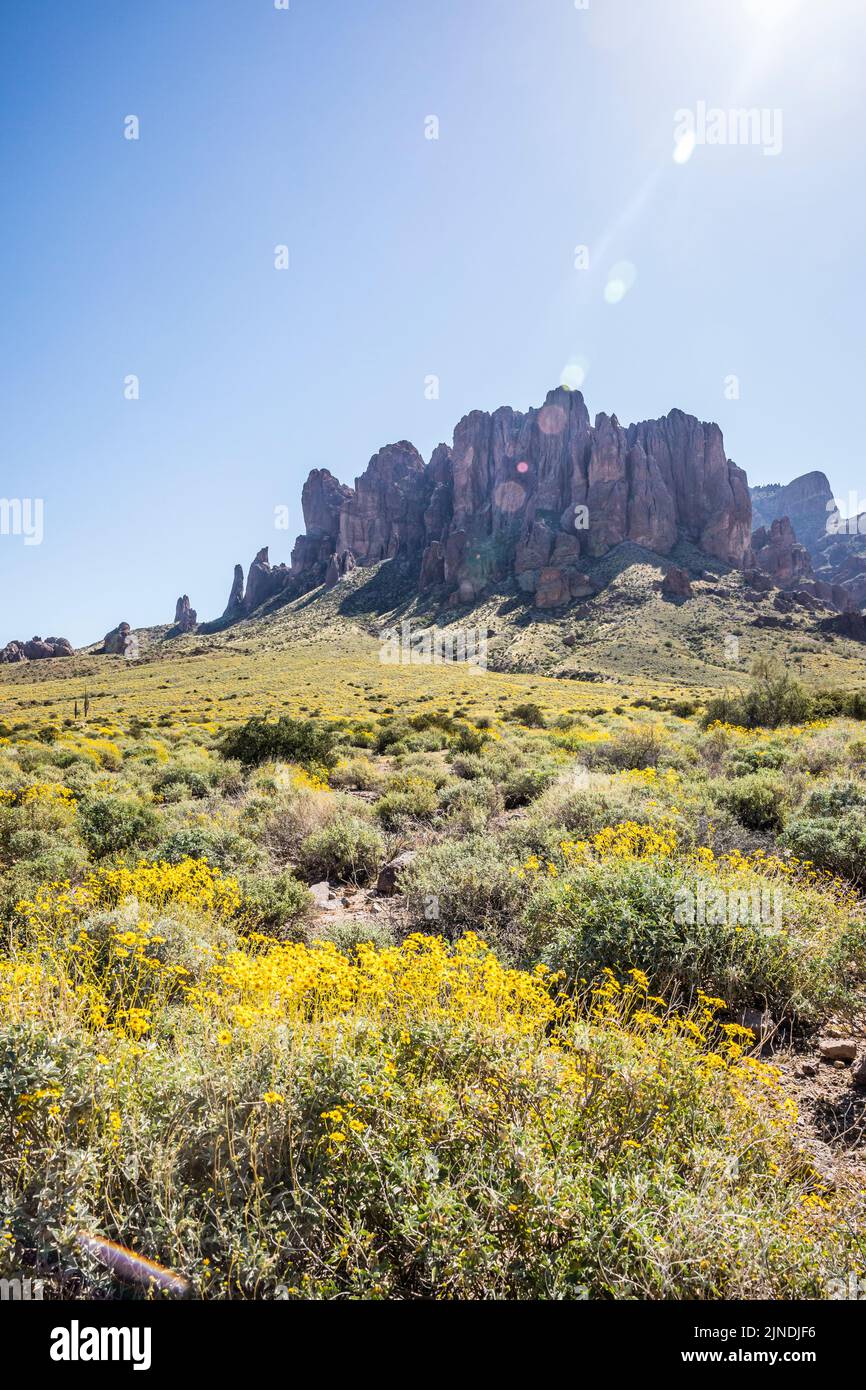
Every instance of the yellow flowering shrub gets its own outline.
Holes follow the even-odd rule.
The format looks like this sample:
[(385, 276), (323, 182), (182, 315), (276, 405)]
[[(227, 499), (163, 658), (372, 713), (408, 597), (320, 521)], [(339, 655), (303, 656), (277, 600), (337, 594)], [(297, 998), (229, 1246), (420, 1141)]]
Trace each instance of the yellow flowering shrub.
[(99, 868), (88, 874), (80, 885), (72, 888), (69, 883), (47, 885), (40, 889), (32, 900), (21, 900), (17, 905), (18, 914), (34, 929), (43, 929), (77, 920), (97, 909), (115, 908), (131, 898), (148, 907), (159, 908), (178, 905), (225, 919), (235, 915), (241, 904), (241, 893), (236, 878), (226, 876), (203, 860), (187, 858), (177, 864), (143, 862), (132, 868)]

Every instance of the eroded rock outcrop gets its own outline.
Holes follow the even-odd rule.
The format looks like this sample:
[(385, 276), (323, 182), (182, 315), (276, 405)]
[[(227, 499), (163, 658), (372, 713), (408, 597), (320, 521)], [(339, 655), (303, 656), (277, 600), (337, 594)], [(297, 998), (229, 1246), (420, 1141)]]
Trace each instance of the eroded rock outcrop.
[(755, 527), (769, 529), (776, 520), (787, 518), (801, 544), (812, 554), (839, 523), (839, 515), (829, 481), (823, 472), (815, 471), (796, 477), (791, 483), (756, 486), (750, 489)]
[(786, 516), (773, 520), (769, 528), (761, 527), (751, 536), (755, 565), (770, 577), (777, 586), (785, 588), (813, 578), (811, 561), (807, 548), (798, 542), (791, 520)]
[(342, 578), (356, 568), (355, 558), (350, 550), (346, 550), (331, 556), (328, 564), (324, 583), (326, 589), (333, 589)]
[(239, 564), (235, 564), (233, 578), (227, 605), (223, 616), (227, 619), (233, 619), (241, 616), (244, 593), (244, 578), (243, 567)]
[(188, 595), (183, 595), (177, 599), (174, 624), (181, 633), (189, 633), (195, 629), (197, 622), (197, 613), (190, 605), (190, 601)]
[(64, 638), (35, 636), (28, 641), (14, 640), (5, 645), (0, 652), (0, 664), (15, 664), (25, 661), (34, 661), (74, 656), (74, 649), (68, 640)]
[(122, 622), (114, 629), (107, 633), (104, 639), (103, 654), (116, 655), (126, 655), (134, 648), (135, 639), (128, 623)]
[[(587, 563), (627, 540), (665, 555), (682, 539), (722, 561), (739, 567), (750, 560), (751, 509), (745, 473), (726, 458), (720, 429), (675, 410), (662, 419), (624, 427), (615, 416), (599, 415), (592, 424), (582, 394), (558, 388), (539, 409), (469, 413), (457, 426), (452, 446), (439, 445), (428, 465), (406, 440), (378, 451), (352, 489), (341, 484), (326, 470), (313, 470), (303, 490), (305, 533), (294, 545), (290, 579), (278, 583), (298, 594), (334, 578), (346, 551), (360, 567), (398, 556), (418, 561), (421, 592), (439, 589), (461, 603), (473, 603), (490, 585), (511, 579), (541, 607), (557, 606), (594, 591), (584, 572)], [(241, 607), (250, 611), (250, 580)], [(262, 601), (257, 588), (252, 607)]]

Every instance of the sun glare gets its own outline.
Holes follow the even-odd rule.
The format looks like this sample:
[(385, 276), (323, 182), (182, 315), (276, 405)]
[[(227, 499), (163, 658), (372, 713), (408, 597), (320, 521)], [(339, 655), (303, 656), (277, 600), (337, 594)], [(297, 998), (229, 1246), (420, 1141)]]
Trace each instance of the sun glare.
[(743, 8), (749, 18), (768, 28), (773, 28), (792, 18), (801, 5), (802, 0), (742, 0)]

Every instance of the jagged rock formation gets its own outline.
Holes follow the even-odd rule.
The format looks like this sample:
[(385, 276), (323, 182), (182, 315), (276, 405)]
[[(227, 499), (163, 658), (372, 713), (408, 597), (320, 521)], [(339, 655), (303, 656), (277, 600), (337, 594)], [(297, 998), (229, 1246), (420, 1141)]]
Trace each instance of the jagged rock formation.
[(227, 605), (223, 616), (227, 619), (232, 619), (241, 616), (244, 591), (244, 579), (243, 570), (241, 564), (236, 564), (234, 568), (234, 575)]
[[(295, 541), (290, 564), (270, 565), (267, 547), (256, 555), (245, 578), (237, 565), (223, 621), (236, 621), (281, 598), (291, 599), (322, 585), (333, 589), (350, 571), (394, 559), (418, 592), (446, 605), (472, 604), (498, 586), (519, 592), (541, 609), (553, 609), (595, 594), (594, 562), (627, 542), (664, 557), (685, 541), (711, 558), (751, 573), (755, 591), (770, 585), (807, 594), (825, 606), (845, 610), (866, 588), (866, 538), (861, 553), (848, 545), (843, 562), (824, 553), (827, 527), (839, 519), (825, 475), (812, 473), (788, 485), (753, 489), (758, 528), (752, 537), (752, 503), (744, 472), (726, 457), (720, 428), (675, 410), (662, 419), (623, 427), (614, 416), (599, 414), (592, 424), (582, 394), (558, 387), (538, 409), (470, 413), (456, 426), (452, 446), (438, 445), (427, 464), (413, 445), (405, 440), (380, 449), (351, 488), (323, 468), (311, 471), (301, 494), (306, 532)], [(686, 598), (691, 591), (688, 573), (680, 580), (674, 567), (661, 587), (669, 597)]]
[(73, 656), (74, 650), (69, 641), (63, 638), (34, 636), (30, 641), (23, 642), (19, 640), (10, 641), (0, 652), (0, 664), (13, 664), (25, 661), (33, 661)]
[(197, 622), (197, 613), (190, 605), (190, 601), (188, 595), (183, 595), (177, 599), (174, 623), (175, 627), (182, 633), (189, 633), (195, 629)]
[(752, 535), (752, 546), (756, 566), (770, 576), (776, 585), (783, 588), (814, 578), (808, 549), (798, 542), (794, 529), (789, 518), (785, 516), (773, 520), (769, 528), (762, 526)]
[(249, 568), (245, 585), (241, 566), (236, 564), (228, 604), (223, 615), (223, 621), (236, 621), (246, 616), (288, 588), (292, 577), (292, 570), (283, 563), (273, 566), (269, 562), (269, 547), (264, 547), (258, 552)]
[(776, 603), (789, 612), (791, 601), (811, 608), (828, 607), (843, 613), (856, 606), (851, 592), (845, 586), (815, 578), (808, 550), (798, 542), (789, 518), (783, 517), (773, 521), (769, 529), (761, 527), (752, 536), (753, 556), (758, 571), (747, 571), (747, 581), (753, 589), (763, 587), (756, 575), (763, 572), (769, 584), (787, 592), (777, 598)]
[(351, 550), (346, 550), (330, 557), (327, 568), (324, 582), (326, 590), (334, 588), (338, 582), (357, 566)]
[(675, 410), (660, 420), (622, 427), (614, 416), (598, 415), (592, 425), (582, 394), (561, 388), (551, 392), (541, 408), (522, 413), (506, 407), (492, 413), (474, 411), (458, 424), (452, 446), (439, 445), (427, 465), (412, 444), (403, 441), (378, 451), (352, 489), (340, 483), (325, 469), (311, 472), (302, 496), (306, 532), (293, 547), (291, 571), (268, 567), (266, 550), (255, 559), (242, 599), (233, 590), (235, 614), (248, 613), (273, 594), (286, 590), (296, 594), (337, 578), (353, 565), (365, 566), (399, 556), (418, 560), (420, 592), (439, 590), (446, 599), (470, 604), (491, 585), (512, 580), (541, 607), (554, 607), (595, 592), (585, 565), (627, 539), (664, 555), (684, 538), (715, 558), (740, 567), (750, 559), (751, 511), (745, 474), (726, 458), (720, 429)]
[(844, 519), (838, 510), (829, 481), (822, 472), (812, 472), (796, 478), (787, 485), (774, 484), (750, 489), (755, 520), (767, 528), (780, 518), (788, 517), (798, 540), (807, 549), (816, 583), (824, 586), (825, 597), (834, 590), (844, 590), (844, 599), (834, 601), (836, 607), (861, 606), (866, 602), (866, 513)]

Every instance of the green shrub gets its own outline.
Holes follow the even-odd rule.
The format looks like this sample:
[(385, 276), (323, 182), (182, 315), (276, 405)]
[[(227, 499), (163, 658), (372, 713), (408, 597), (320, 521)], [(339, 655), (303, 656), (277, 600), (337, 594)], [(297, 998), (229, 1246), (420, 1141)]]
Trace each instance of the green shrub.
[(783, 828), (786, 785), (783, 779), (768, 773), (755, 773), (740, 777), (722, 786), (717, 793), (718, 802), (749, 830), (778, 832)]
[(866, 787), (854, 782), (848, 781), (832, 783), (826, 786), (816, 787), (810, 794), (806, 803), (806, 810), (808, 814), (816, 816), (832, 816), (855, 809), (866, 809)]
[(540, 760), (536, 766), (517, 767), (506, 776), (501, 784), (505, 805), (509, 809), (527, 805), (554, 783), (560, 770), (557, 766)]
[(633, 968), (647, 973), (652, 991), (671, 999), (693, 1000), (700, 989), (723, 998), (731, 1009), (769, 1008), (774, 1017), (816, 1018), (848, 996), (844, 962), (852, 958), (866, 965), (866, 935), (861, 920), (825, 930), (825, 901), (791, 886), (780, 890), (774, 881), (754, 881), (766, 894), (756, 915), (753, 898), (743, 888), (739, 911), (731, 911), (731, 897), (723, 898), (723, 912), (713, 911), (714, 896), (726, 880), (708, 876), (703, 879), (705, 909), (696, 907), (702, 876), (672, 864), (607, 860), (593, 862), (552, 879), (540, 874), (523, 914), (525, 964), (541, 963), (564, 972), (572, 987), (608, 968), (620, 976)]
[(726, 694), (711, 699), (706, 706), (703, 718), (705, 726), (716, 721), (752, 728), (761, 726), (775, 728), (785, 724), (800, 723), (810, 718), (813, 708), (813, 701), (803, 687), (780, 662), (763, 657), (756, 660), (751, 669), (751, 684), (747, 690), (734, 695)]
[(440, 790), (438, 796), (440, 809), (448, 815), (458, 814), (470, 808), (480, 809), (487, 818), (501, 813), (504, 808), (504, 801), (501, 786), (490, 777), (480, 777), (472, 781), (450, 780)]
[(789, 760), (788, 753), (782, 745), (769, 743), (759, 747), (737, 747), (731, 754), (726, 766), (731, 775), (739, 777), (752, 773), (768, 771), (779, 771), (785, 767)]
[(625, 730), (607, 742), (589, 746), (587, 750), (587, 761), (617, 770), (639, 770), (658, 767), (662, 750), (662, 742), (658, 729), (652, 725)]
[(495, 838), (474, 835), (461, 841), (447, 841), (423, 848), (400, 876), (399, 887), (404, 896), (415, 929), (438, 932), (451, 941), (470, 930), (489, 940), (504, 956), (513, 956), (518, 948), (515, 927), (521, 896), (520, 885)]
[(630, 819), (640, 822), (652, 822), (655, 818), (650, 810), (644, 810), (627, 791), (614, 787), (606, 789), (592, 787), (582, 788), (560, 783), (549, 788), (531, 807), (526, 817), (518, 819), (504, 834), (503, 841), (506, 851), (514, 860), (521, 859), (527, 853), (554, 855), (563, 839), (588, 839), (605, 827)]
[(309, 770), (329, 769), (335, 765), (338, 756), (335, 751), (336, 731), (313, 720), (293, 719), (284, 715), (272, 723), (260, 717), (251, 718), (243, 725), (228, 732), (222, 739), (220, 750), (224, 757), (236, 759), (246, 766), (254, 766), (272, 760), (282, 760), (295, 763)]
[(307, 886), (289, 872), (276, 873), (247, 875), (241, 878), (242, 901), (240, 917), (246, 929), (259, 932), (285, 940), (305, 940), (304, 920), (312, 910), (313, 902)]
[(470, 753), (477, 753), (490, 739), (490, 735), (484, 730), (465, 724), (461, 724), (452, 740), (452, 747), (459, 752)]
[(392, 787), (373, 806), (374, 813), (386, 828), (396, 829), (406, 820), (427, 818), (433, 815), (438, 807), (437, 789), (433, 781), (423, 777), (410, 775), (405, 777), (392, 779)]
[(253, 863), (257, 857), (255, 848), (248, 839), (231, 830), (218, 828), (212, 830), (198, 826), (183, 826), (160, 839), (153, 859), (175, 865), (188, 858), (205, 859), (213, 866), (225, 871)]
[(158, 815), (152, 807), (141, 801), (113, 796), (89, 798), (80, 804), (78, 810), (78, 823), (82, 839), (93, 857), (100, 858), (134, 848), (141, 849), (154, 845), (159, 837), (160, 823)]
[(846, 878), (856, 885), (866, 883), (866, 815), (861, 808), (829, 816), (799, 816), (789, 821), (781, 840), (782, 845), (801, 859), (811, 862), (815, 867)]
[(368, 922), (357, 919), (343, 919), (326, 922), (318, 934), (318, 939), (331, 942), (344, 954), (351, 955), (359, 945), (372, 945), (380, 949), (392, 946), (396, 943), (396, 936), (392, 927), (380, 921)]
[(207, 779), (199, 772), (186, 768), (169, 768), (159, 774), (153, 784), (154, 797), (161, 802), (174, 802), (187, 797), (202, 799), (208, 795), (209, 787)]
[(310, 880), (335, 879), (341, 882), (363, 883), (375, 877), (384, 858), (385, 848), (383, 837), (377, 828), (358, 816), (347, 815), (337, 817), (307, 837), (300, 847), (299, 868)]
[(364, 791), (381, 792), (387, 780), (386, 771), (371, 758), (363, 756), (356, 756), (338, 764), (329, 777), (330, 785), (336, 788), (350, 788)]
[(540, 706), (532, 701), (515, 705), (509, 717), (514, 721), (530, 728), (543, 728), (547, 726), (544, 714)]

